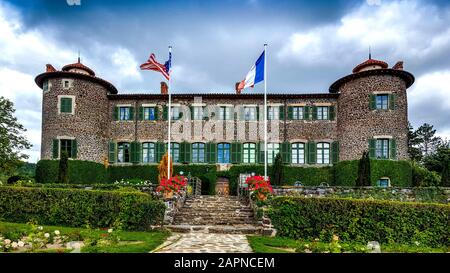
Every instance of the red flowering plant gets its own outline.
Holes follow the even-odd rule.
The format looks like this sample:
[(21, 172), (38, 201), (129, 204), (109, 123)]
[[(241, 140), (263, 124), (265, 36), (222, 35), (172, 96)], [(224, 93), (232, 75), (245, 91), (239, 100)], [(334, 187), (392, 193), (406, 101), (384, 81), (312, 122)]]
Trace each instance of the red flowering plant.
[(246, 184), (248, 185), (250, 192), (251, 190), (258, 200), (263, 201), (267, 199), (268, 195), (273, 193), (273, 189), (270, 183), (270, 179), (265, 180), (263, 176), (251, 176), (246, 179)]
[(164, 177), (162, 178), (159, 185), (156, 190), (158, 191), (156, 192), (162, 192), (166, 194), (171, 193), (179, 193), (180, 191), (181, 190), (187, 186), (187, 180), (188, 179), (183, 176), (175, 176), (168, 179)]

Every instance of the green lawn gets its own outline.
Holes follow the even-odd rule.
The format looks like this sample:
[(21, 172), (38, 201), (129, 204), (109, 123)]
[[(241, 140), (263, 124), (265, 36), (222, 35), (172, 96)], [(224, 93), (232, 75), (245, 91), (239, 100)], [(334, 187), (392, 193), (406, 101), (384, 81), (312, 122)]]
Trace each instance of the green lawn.
[[(107, 253), (147, 253), (154, 249), (165, 241), (170, 234), (169, 232), (162, 232), (158, 231), (144, 232), (118, 231), (117, 234), (121, 241), (115, 245), (98, 247), (86, 246), (81, 249), (81, 253), (90, 253), (94, 252)], [(43, 231), (51, 233), (58, 229), (61, 233), (61, 235), (68, 236), (72, 240), (76, 241), (88, 237), (98, 237), (108, 232), (104, 230), (55, 226), (47, 226), (43, 225)], [(5, 222), (0, 222), (0, 232), (3, 236), (13, 240), (16, 240), (20, 238), (30, 230), (30, 226), (26, 224)], [(59, 252), (56, 250), (42, 250), (39, 252)]]
[[(255, 253), (295, 253), (295, 249), (306, 244), (312, 245), (312, 242), (310, 242), (281, 237), (252, 236), (247, 236), (250, 245)], [(381, 245), (381, 252), (392, 253), (443, 253), (450, 252), (450, 247), (437, 248), (425, 247), (413, 245), (385, 244)], [(348, 249), (352, 252), (363, 252), (355, 250), (366, 246), (362, 244), (347, 244), (340, 242), (344, 249)], [(327, 243), (319, 242), (317, 244), (320, 248), (328, 245)]]

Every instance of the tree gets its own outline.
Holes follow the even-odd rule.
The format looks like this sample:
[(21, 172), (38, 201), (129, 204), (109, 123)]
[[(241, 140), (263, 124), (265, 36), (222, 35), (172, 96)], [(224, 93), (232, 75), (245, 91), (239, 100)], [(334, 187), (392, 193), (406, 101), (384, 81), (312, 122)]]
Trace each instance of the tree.
[(418, 135), (417, 131), (414, 131), (412, 126), (409, 122), (408, 125), (408, 153), (411, 160), (415, 161), (420, 162), (423, 158), (421, 149), (417, 147), (421, 144), (421, 138), (418, 137)]
[(428, 156), (423, 159), (423, 164), (428, 170), (437, 172), (438, 173), (442, 173), (444, 165), (443, 163), (450, 158), (450, 141), (442, 141), (437, 147), (434, 153)]
[(441, 185), (445, 187), (450, 187), (450, 158), (447, 157), (445, 161), (443, 163), (443, 168), (441, 176)]
[(421, 149), (423, 156), (428, 156), (432, 154), (440, 144), (443, 140), (439, 137), (435, 136), (436, 130), (432, 128), (434, 126), (427, 123), (424, 123), (423, 125), (418, 128), (415, 132), (417, 139), (419, 148)]
[(358, 176), (356, 182), (356, 186), (359, 187), (367, 186), (371, 186), (371, 176), (370, 161), (369, 152), (365, 151), (362, 156), (363, 157), (359, 160), (358, 171)]
[(68, 184), (69, 180), (68, 167), (68, 154), (66, 151), (62, 151), (61, 153), (61, 157), (59, 161), (59, 166), (58, 183), (67, 184)]
[(0, 97), (0, 172), (7, 173), (11, 173), (20, 165), (22, 159), (28, 159), (27, 155), (21, 153), (23, 150), (30, 149), (32, 145), (27, 140), (27, 139), (21, 134), (27, 130), (19, 123), (14, 115), (15, 111), (13, 103), (4, 97)]
[(278, 153), (275, 158), (274, 163), (272, 167), (272, 173), (273, 181), (271, 181), (273, 185), (282, 185), (284, 176), (283, 167), (283, 162), (282, 157), (280, 153)]

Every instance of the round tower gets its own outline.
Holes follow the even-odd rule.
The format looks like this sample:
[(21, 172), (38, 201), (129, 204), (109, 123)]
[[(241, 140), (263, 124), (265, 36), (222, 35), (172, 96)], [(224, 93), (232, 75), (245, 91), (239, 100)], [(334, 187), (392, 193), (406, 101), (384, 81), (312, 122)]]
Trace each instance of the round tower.
[(386, 62), (372, 59), (370, 55), (368, 60), (360, 64), (353, 69), (353, 73), (338, 80), (332, 84), (329, 91), (333, 93), (339, 93), (337, 112), (338, 139), (340, 148), (340, 160), (350, 160), (359, 159), (365, 151), (369, 151), (371, 158), (388, 159), (408, 159), (407, 146), (408, 123), (407, 108), (407, 95), (406, 91), (414, 82), (414, 76), (410, 73), (403, 70), (403, 62), (398, 62), (394, 67), (389, 68)]
[(110, 120), (108, 108), (108, 94), (117, 94), (117, 89), (110, 83), (96, 76), (93, 70), (82, 64), (78, 57), (78, 62), (64, 66), (61, 71), (57, 71), (52, 65), (47, 65), (47, 70), (35, 78), (36, 84), (43, 90), (41, 159), (59, 159), (62, 151), (66, 151), (71, 159), (86, 160), (102, 163), (107, 155), (108, 125)]

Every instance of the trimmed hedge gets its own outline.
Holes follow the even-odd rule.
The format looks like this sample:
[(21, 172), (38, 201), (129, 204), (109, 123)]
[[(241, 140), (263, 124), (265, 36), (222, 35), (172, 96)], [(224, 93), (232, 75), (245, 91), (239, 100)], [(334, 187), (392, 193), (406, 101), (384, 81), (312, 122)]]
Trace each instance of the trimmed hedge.
[(332, 198), (275, 197), (270, 203), (268, 214), (279, 235), (297, 239), (313, 240), (317, 238), (328, 241), (334, 233), (343, 241), (354, 241), (364, 243), (371, 241), (377, 241), (381, 243), (390, 243), (413, 244), (418, 241), (421, 245), (435, 247), (450, 246), (450, 206), (441, 204), (410, 203), (390, 201), (359, 200)]
[[(95, 162), (87, 161), (73, 160), (69, 160), (69, 183), (78, 184), (106, 183), (108, 182), (108, 174), (107, 169), (105, 169), (104, 165)], [(54, 183), (58, 182), (59, 160), (41, 160), (37, 163), (36, 170), (36, 183)]]
[[(378, 180), (382, 177), (389, 177), (391, 182), (391, 186), (402, 187), (408, 187), (412, 185), (412, 167), (410, 161), (377, 160), (371, 159), (371, 178), (372, 186), (376, 186)], [(351, 161), (342, 161), (333, 166), (334, 177), (334, 181), (332, 185), (339, 186), (355, 186), (358, 172), (358, 160)]]
[(69, 189), (14, 187), (0, 187), (0, 218), (7, 221), (16, 222), (27, 222), (31, 220), (36, 220), (39, 224), (68, 226), (79, 227), (84, 226), (89, 223), (92, 227), (111, 227), (117, 220), (123, 224), (123, 228), (129, 230), (146, 230), (150, 229), (150, 225), (159, 224), (163, 220), (165, 209), (165, 205), (162, 201), (154, 200), (147, 194), (143, 193)]

